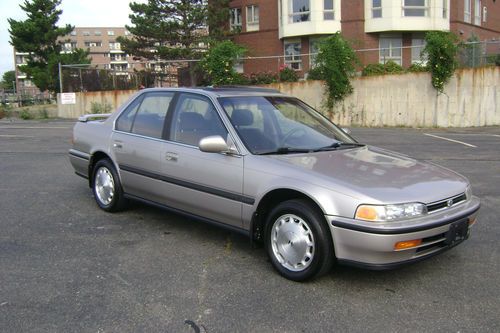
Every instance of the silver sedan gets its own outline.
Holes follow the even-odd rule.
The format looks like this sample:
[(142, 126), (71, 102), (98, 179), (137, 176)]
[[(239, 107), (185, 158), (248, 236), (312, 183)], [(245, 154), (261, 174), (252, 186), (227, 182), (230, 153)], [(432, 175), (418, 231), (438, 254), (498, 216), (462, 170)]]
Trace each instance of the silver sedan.
[(272, 90), (257, 88), (201, 88), (197, 89), (148, 89), (140, 91), (115, 112), (109, 115), (90, 115), (82, 117), (74, 128), (73, 146), (68, 155), (77, 175), (87, 178), (99, 208), (112, 213), (127, 207), (127, 200), (137, 200), (177, 212), (248, 235), (254, 242), (263, 242), (272, 264), (280, 274), (292, 280), (301, 281), (328, 272), (335, 262), (373, 269), (386, 269), (421, 260), (445, 251), (468, 238), (480, 206), (479, 198), (473, 196), (468, 179), (450, 170), (358, 142), (343, 130), (301, 101)]

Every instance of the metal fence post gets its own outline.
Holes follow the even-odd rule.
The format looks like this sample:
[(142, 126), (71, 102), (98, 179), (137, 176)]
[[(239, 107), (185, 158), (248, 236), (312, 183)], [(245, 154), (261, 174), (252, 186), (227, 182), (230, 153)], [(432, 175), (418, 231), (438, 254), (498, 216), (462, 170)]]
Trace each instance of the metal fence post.
[(62, 66), (60, 62), (58, 64), (59, 78), (60, 92), (62, 95), (63, 91), (63, 83), (62, 70)]

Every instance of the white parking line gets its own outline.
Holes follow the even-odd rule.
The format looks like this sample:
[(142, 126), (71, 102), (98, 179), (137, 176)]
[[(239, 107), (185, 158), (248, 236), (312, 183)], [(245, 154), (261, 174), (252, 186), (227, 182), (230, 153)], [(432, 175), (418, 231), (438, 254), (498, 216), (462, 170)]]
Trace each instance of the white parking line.
[(0, 129), (71, 129), (72, 127), (36, 127), (37, 126), (30, 127), (26, 127), (8, 126), (0, 126)]
[(425, 133), (423, 133), (424, 135), (440, 139), (456, 143), (464, 145), (470, 147), (477, 148), (477, 146), (460, 141), (447, 138), (441, 137), (436, 135)]

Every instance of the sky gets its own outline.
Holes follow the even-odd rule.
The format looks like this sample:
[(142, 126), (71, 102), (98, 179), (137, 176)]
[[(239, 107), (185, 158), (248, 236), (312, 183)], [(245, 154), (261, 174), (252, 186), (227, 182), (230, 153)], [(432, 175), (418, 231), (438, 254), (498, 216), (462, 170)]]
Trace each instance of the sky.
[[(130, 13), (129, 0), (63, 0), (59, 8), (63, 10), (63, 12), (58, 23), (59, 27), (68, 24), (84, 27), (120, 27), (130, 23), (128, 16)], [(10, 44), (9, 25), (6, 19), (11, 18), (17, 20), (25, 20), (26, 16), (24, 12), (19, 6), (25, 0), (0, 0), (0, 79), (4, 72), (14, 69), (14, 59), (12, 46)], [(135, 0), (135, 2), (146, 2), (146, 0)]]

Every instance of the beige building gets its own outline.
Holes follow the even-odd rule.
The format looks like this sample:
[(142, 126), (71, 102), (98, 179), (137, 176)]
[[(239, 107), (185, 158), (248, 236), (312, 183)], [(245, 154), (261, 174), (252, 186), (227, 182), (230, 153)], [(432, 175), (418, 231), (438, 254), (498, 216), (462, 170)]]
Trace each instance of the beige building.
[[(142, 65), (131, 57), (121, 50), (121, 45), (116, 39), (120, 36), (128, 36), (131, 34), (123, 27), (77, 27), (67, 36), (60, 38), (62, 45), (62, 52), (70, 53), (77, 48), (88, 50), (92, 59), (91, 64), (103, 69), (107, 69), (115, 71), (117, 75), (127, 75), (127, 71), (131, 71), (135, 68), (139, 69)], [(16, 76), (16, 86), (19, 93), (30, 94), (35, 94), (39, 92), (38, 90), (25, 74), (19, 70), (19, 66), (26, 64), (28, 53), (16, 52), (14, 49)]]

